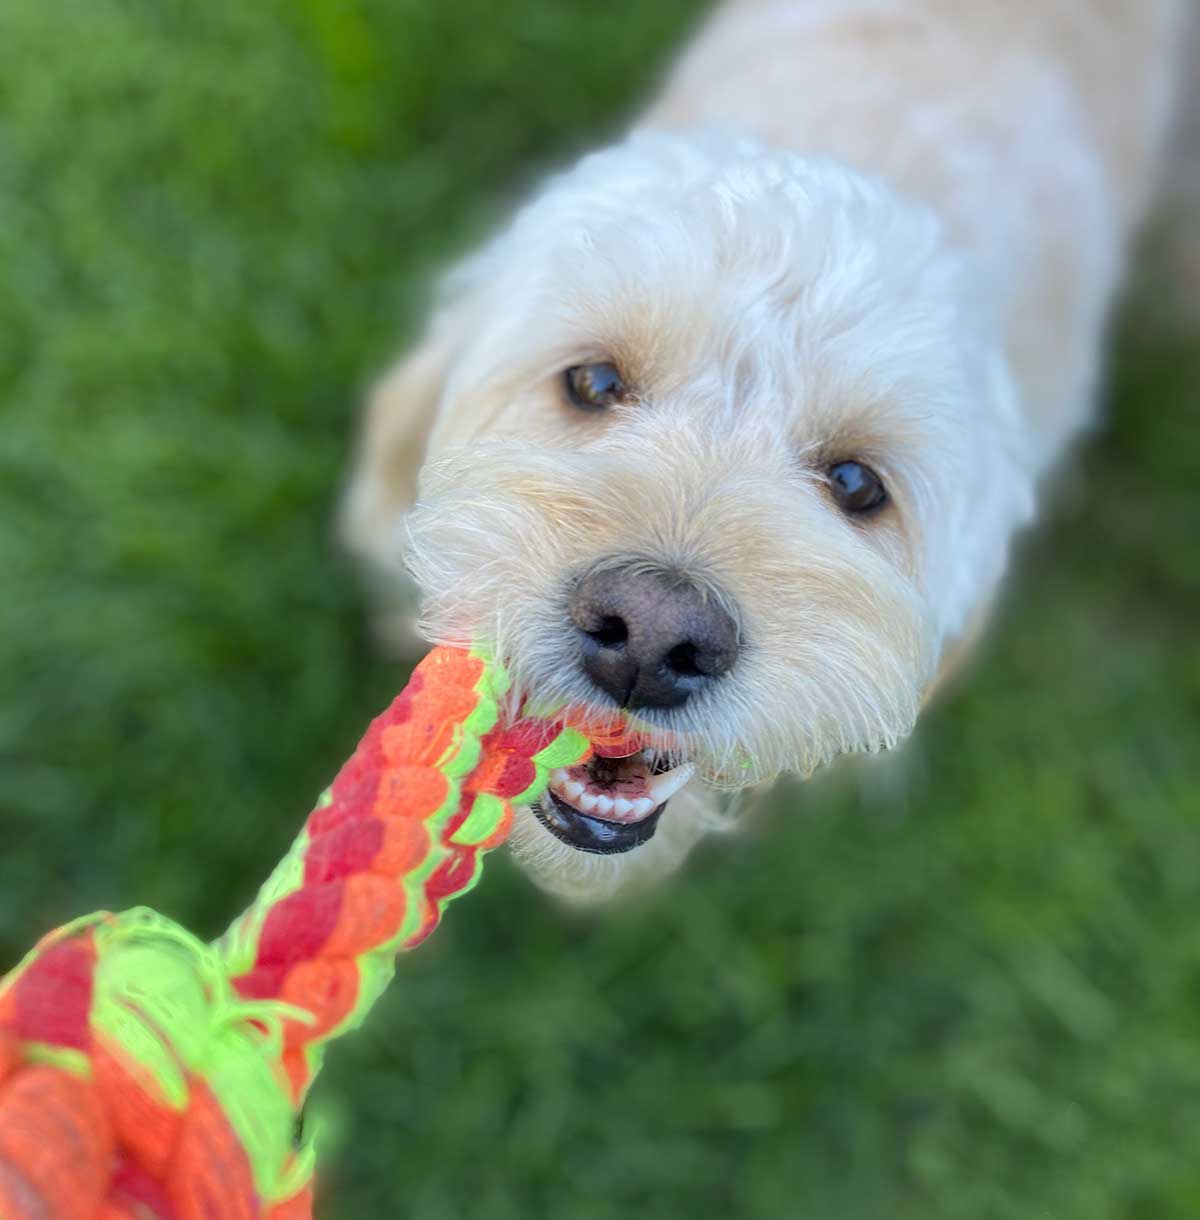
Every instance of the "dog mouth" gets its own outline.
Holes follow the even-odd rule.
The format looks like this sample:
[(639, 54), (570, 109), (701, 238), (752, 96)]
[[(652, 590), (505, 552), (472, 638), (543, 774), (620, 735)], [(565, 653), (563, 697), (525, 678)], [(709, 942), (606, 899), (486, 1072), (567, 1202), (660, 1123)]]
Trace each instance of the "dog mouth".
[(545, 795), (534, 805), (534, 812), (543, 826), (563, 842), (580, 851), (596, 854), (618, 854), (634, 849), (652, 838), (667, 803), (691, 778), (695, 768), (689, 763), (673, 766), (668, 761), (645, 749), (624, 757), (597, 757), (585, 764), (552, 772)]

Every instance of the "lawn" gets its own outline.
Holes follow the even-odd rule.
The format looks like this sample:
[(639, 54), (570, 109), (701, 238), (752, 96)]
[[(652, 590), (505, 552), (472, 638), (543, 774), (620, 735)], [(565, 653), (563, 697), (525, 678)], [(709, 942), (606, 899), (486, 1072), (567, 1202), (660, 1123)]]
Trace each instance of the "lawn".
[[(563, 914), (502, 860), (401, 976), (364, 1033), (335, 1053), (312, 1112), (326, 1165), (322, 1220), (608, 1220), (734, 1217), (738, 1220), (1191, 1220), (1200, 1214), (1200, 375), (1200, 345), (1139, 340), (1134, 316), (1114, 362), (1108, 426), (1055, 491), (1055, 519), (1022, 547), (1009, 595), (976, 673), (926, 718), (896, 782), (874, 768), (785, 790), (744, 835), (701, 851), (676, 884), (598, 918)], [(148, 903), (211, 935), (245, 902), (365, 723), (405, 677), (370, 644), (357, 574), (335, 547), (331, 524), (361, 385), (418, 321), (435, 268), (474, 239), (540, 171), (613, 129), (701, 6), (693, 0), (608, 4), (578, 0), (5, 0), (0, 17), (0, 959), (9, 964), (39, 931), (82, 910)]]

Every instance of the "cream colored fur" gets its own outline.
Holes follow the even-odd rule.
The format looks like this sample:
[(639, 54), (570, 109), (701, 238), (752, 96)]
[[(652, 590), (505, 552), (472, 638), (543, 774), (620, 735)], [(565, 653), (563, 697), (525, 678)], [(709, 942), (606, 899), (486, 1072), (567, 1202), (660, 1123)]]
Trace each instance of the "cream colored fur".
[[(845, 754), (889, 748), (907, 735), (930, 688), (977, 628), (1003, 575), (1010, 538), (1033, 515), (1037, 482), (1091, 418), (1105, 321), (1133, 233), (1149, 206), (1169, 111), (1183, 5), (1164, 0), (736, 0), (719, 8), (630, 137), (551, 180), (505, 229), (453, 274), (426, 337), (374, 393), (345, 517), (350, 540), (382, 570), (410, 571), (422, 596), (424, 634), (437, 641), (493, 636), (524, 688), (543, 696), (597, 699), (575, 664), (564, 599), (571, 580), (595, 561), (630, 556), (682, 569), (727, 600), (742, 627), (743, 656), (711, 691), (657, 721), (688, 738), (699, 776), (668, 808), (656, 837), (626, 856), (587, 857), (552, 839), (531, 815), (521, 819), (514, 842), (541, 881), (554, 891), (588, 898), (669, 870), (720, 816), (714, 793), (812, 769)], [(883, 474), (894, 502), (876, 521), (852, 522), (833, 505), (823, 479), (828, 463), (854, 456)], [(615, 361), (639, 397), (601, 417), (582, 415), (562, 401), (561, 370), (598, 359)]]

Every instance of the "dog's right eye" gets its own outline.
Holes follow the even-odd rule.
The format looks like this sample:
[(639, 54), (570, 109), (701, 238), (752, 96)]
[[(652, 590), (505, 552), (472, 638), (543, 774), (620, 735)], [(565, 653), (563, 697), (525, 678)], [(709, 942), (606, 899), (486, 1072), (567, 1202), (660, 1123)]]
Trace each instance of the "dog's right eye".
[(563, 375), (566, 395), (572, 405), (585, 411), (600, 411), (627, 400), (629, 396), (628, 390), (618, 369), (612, 363), (601, 362), (569, 367)]

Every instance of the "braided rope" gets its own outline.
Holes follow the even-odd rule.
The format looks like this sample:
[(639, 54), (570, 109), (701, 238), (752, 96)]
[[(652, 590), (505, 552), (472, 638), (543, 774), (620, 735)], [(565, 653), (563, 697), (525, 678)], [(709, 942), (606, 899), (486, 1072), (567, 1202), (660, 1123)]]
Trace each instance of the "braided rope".
[(620, 722), (567, 724), (564, 715), (500, 719), (507, 682), (502, 668), (478, 652), (439, 647), (425, 658), (402, 693), (373, 724), (309, 817), (300, 835), (250, 907), (212, 947), (147, 908), (88, 916), (49, 934), (0, 985), (0, 1220), (306, 1220), (311, 1216), (312, 1153), (294, 1142), (295, 1119), (331, 1040), (356, 1028), (392, 978), (396, 952), (416, 947), (436, 928), (446, 903), (477, 883), (484, 854), (508, 835), (515, 805), (528, 804), (544, 789), (550, 770), (583, 762), (593, 753), (628, 753), (637, 743)]

